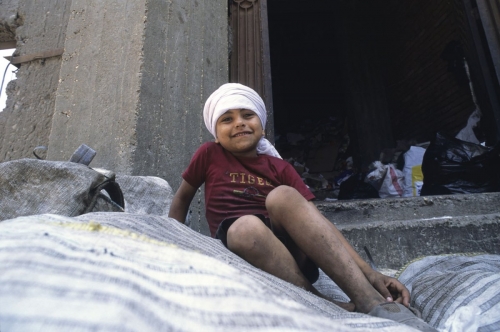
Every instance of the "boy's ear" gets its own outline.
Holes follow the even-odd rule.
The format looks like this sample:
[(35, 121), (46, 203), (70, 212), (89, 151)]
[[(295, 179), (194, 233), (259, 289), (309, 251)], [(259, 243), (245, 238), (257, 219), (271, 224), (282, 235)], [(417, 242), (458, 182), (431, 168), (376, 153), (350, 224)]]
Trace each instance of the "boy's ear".
[(218, 145), (219, 142), (217, 138), (215, 138), (215, 143), (217, 143)]

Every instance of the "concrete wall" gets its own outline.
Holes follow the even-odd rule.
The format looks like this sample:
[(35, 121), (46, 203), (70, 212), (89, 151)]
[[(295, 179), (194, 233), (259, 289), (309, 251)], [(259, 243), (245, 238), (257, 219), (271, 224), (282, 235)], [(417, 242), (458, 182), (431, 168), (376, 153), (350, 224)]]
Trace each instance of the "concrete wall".
[(201, 109), (206, 98), (216, 87), (227, 81), (227, 11), (225, 2), (176, 0), (172, 1), (84, 1), (73, 1), (68, 27), (64, 53), (49, 144), (49, 159), (68, 159), (73, 151), (82, 143), (86, 143), (98, 152), (93, 164), (108, 168), (120, 173), (161, 176), (166, 179), (176, 188), (179, 184), (180, 172), (185, 168), (194, 150), (208, 138), (201, 116)]
[[(181, 182), (181, 173), (186, 167), (193, 153), (201, 143), (210, 139), (202, 118), (202, 108), (207, 97), (219, 86), (228, 81), (228, 51), (227, 0), (166, 0), (62, 1), (50, 0), (43, 2), (21, 1), (18, 10), (25, 23), (17, 31), (17, 55), (31, 54), (65, 47), (63, 56), (23, 63), (8, 101), (7, 111), (0, 113), (0, 161), (31, 157), (33, 148), (39, 145), (48, 145), (47, 160), (68, 160), (79, 145), (85, 143), (98, 152), (91, 166), (106, 168), (122, 174), (158, 176), (168, 181), (175, 191)], [(193, 204), (193, 228), (208, 233), (203, 215), (203, 195), (201, 189)]]
[(73, 1), (66, 34), (65, 51), (63, 56), (52, 124), (48, 147), (48, 159), (59, 160), (67, 160), (80, 144), (85, 143), (97, 151), (97, 155), (92, 165), (107, 168), (121, 173), (130, 174), (132, 167), (131, 162), (136, 140), (136, 123), (141, 82), (140, 74), (143, 55), (144, 24), (147, 18), (146, 1), (94, 1)]
[[(175, 191), (181, 183), (181, 172), (187, 167), (193, 154), (202, 142), (213, 139), (205, 127), (202, 116), (203, 103), (213, 91), (228, 80), (228, 50), (227, 1), (199, 0), (178, 0), (170, 2), (158, 1), (149, 1), (148, 6), (148, 19), (145, 32), (143, 69), (141, 70), (142, 80), (137, 123), (137, 144), (131, 170), (132, 174), (159, 176), (167, 180)], [(191, 227), (205, 234), (209, 234), (204, 215), (204, 199), (202, 189), (192, 203)]]
[[(37, 60), (21, 64), (16, 80), (9, 82), (7, 105), (4, 111), (0, 113), (0, 161), (4, 161), (28, 157), (32, 156), (32, 149), (39, 145), (47, 145), (54, 111), (55, 94), (58, 86), (59, 74), (61, 63), (61, 57)], [(66, 28), (71, 2), (60, 0), (49, 0), (44, 2), (20, 1), (17, 8), (18, 22), (22, 24), (16, 31), (17, 48), (14, 55), (29, 55), (64, 47)], [(11, 7), (8, 8), (10, 16), (14, 15)], [(0, 9), (3, 13), (3, 2)]]
[(211, 93), (228, 79), (227, 14), (226, 1), (192, 1), (178, 0), (167, 4), (162, 1), (150, 3), (148, 22), (146, 26), (144, 49), (144, 62), (140, 100), (140, 111), (137, 128), (142, 134), (137, 140), (137, 148), (133, 165), (133, 173), (138, 174), (160, 176), (166, 178), (173, 187), (177, 188), (181, 181), (179, 170), (184, 170), (196, 149), (205, 141), (213, 139), (205, 127), (202, 116), (202, 111), (205, 101)]
[(19, 0), (4, 0), (0, 2), (0, 43), (5, 42), (9, 42), (15, 40), (15, 30), (20, 24), (18, 13)]

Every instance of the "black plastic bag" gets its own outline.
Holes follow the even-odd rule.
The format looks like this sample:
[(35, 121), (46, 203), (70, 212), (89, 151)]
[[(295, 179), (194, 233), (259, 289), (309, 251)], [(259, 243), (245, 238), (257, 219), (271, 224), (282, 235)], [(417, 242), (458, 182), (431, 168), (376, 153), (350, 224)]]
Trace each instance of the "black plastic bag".
[(364, 181), (365, 175), (358, 173), (352, 175), (346, 180), (341, 183), (338, 198), (340, 200), (363, 199), (380, 198), (377, 190), (370, 184)]
[(420, 196), (433, 195), (460, 194), (494, 192), (500, 191), (500, 145), (498, 144), (493, 148), (486, 147), (473, 143), (460, 140), (442, 133), (438, 133), (427, 149), (423, 157), (422, 170), (424, 178), (424, 182)]

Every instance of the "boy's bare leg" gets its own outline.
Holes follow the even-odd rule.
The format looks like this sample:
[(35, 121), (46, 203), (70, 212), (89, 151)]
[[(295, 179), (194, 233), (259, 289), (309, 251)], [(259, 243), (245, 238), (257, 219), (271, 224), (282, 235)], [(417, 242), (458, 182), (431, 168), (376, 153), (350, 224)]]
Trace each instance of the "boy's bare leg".
[(386, 302), (382, 296), (370, 283), (342, 242), (334, 226), (309, 202), (293, 188), (282, 186), (272, 191), (266, 199), (266, 206), (275, 231), (285, 231), (303, 252), (319, 266), (350, 298), (354, 303), (358, 312), (368, 313), (376, 305)]
[(314, 288), (314, 287), (302, 273), (295, 259), (290, 252), (265, 224), (257, 217), (249, 215), (240, 218), (233, 223), (228, 230), (227, 237), (227, 242), (228, 248), (251, 264), (277, 277), (309, 291), (318, 296), (333, 302), (349, 312), (354, 310), (354, 304), (339, 302), (326, 297)]

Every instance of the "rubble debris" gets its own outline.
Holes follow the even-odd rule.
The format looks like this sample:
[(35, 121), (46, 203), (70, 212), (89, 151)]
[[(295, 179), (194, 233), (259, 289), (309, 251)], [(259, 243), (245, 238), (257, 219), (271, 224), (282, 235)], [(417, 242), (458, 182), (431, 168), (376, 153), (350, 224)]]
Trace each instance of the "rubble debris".
[(350, 140), (345, 119), (331, 116), (325, 119), (320, 119), (315, 122), (311, 120), (306, 120), (296, 128), (291, 128), (289, 132), (276, 135), (276, 146), (283, 158), (289, 162), (302, 177), (304, 181), (319, 200), (336, 200), (340, 189), (340, 184), (354, 174), (352, 158), (349, 158), (349, 146)]

